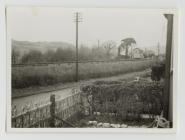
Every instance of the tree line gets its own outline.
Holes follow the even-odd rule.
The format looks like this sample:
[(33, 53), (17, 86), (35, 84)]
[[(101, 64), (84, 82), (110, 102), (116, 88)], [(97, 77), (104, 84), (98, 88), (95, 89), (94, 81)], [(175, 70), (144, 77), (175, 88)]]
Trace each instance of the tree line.
[[(68, 47), (66, 48), (58, 48), (55, 50), (50, 49), (45, 52), (44, 53), (38, 50), (31, 50), (28, 52), (21, 55), (20, 51), (15, 49), (14, 47), (12, 50), (12, 63), (15, 64), (24, 64), (35, 63), (54, 62), (75, 61), (76, 59), (76, 51), (75, 47)], [(115, 48), (116, 48), (116, 43), (113, 41), (108, 41), (98, 46), (89, 47), (81, 44), (78, 50), (78, 55), (79, 61), (88, 60), (104, 60), (109, 59), (112, 57), (116, 57), (116, 53), (115, 55), (112, 50)]]
[[(124, 59), (130, 58), (129, 55), (128, 50), (133, 44), (137, 44), (134, 38), (126, 38), (122, 40), (121, 45), (117, 46), (116, 42), (115, 42), (111, 40), (106, 41), (99, 45), (95, 45), (91, 47), (82, 44), (79, 46), (78, 53), (78, 60), (80, 61), (87, 60), (85, 61), (92, 60), (105, 60), (114, 59), (119, 58), (117, 59), (126, 58)], [(75, 61), (76, 59), (76, 50), (75, 46), (72, 46), (68, 47), (59, 47), (56, 49), (48, 49), (47, 51), (43, 52), (40, 51), (35, 49), (21, 55), (20, 50), (13, 48), (12, 51), (12, 63), (15, 64), (20, 64), (39, 63), (48, 63), (70, 61)], [(154, 53), (152, 50), (142, 51), (143, 53), (144, 58), (152, 57), (155, 56), (155, 51)], [(122, 57), (120, 53), (121, 49), (126, 51), (125, 52), (125, 53)]]

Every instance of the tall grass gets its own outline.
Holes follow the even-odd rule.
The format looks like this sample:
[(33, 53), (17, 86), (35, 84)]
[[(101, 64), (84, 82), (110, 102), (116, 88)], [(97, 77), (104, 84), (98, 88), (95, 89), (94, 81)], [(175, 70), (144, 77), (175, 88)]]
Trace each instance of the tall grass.
[[(36, 86), (46, 86), (55, 84), (60, 83), (72, 82), (75, 81), (75, 64), (70, 63), (72, 64), (64, 64), (56, 65), (58, 64), (53, 65), (43, 66), (34, 66), (16, 67), (12, 67), (12, 88), (26, 88)], [(79, 66), (79, 79), (87, 79), (103, 77), (116, 76), (114, 75), (124, 74), (129, 72), (133, 72), (143, 70), (150, 67), (152, 65), (152, 61), (150, 60), (146, 60), (144, 61), (124, 61), (118, 62), (98, 63), (80, 63)]]

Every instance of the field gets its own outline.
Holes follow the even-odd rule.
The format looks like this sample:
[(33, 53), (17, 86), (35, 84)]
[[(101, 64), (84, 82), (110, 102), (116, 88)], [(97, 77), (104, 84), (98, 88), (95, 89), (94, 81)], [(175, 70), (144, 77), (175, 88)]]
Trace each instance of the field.
[[(31, 87), (40, 86), (46, 86), (53, 85), (59, 83), (75, 82), (75, 63), (66, 63), (64, 64), (54, 64), (42, 66), (32, 66), (16, 67), (12, 67), (12, 88), (15, 89), (27, 88)], [(115, 62), (87, 63), (79, 63), (79, 79), (82, 80), (86, 80), (94, 78), (107, 77), (123, 74), (130, 72), (134, 72), (144, 70), (150, 67), (151, 67), (153, 61), (151, 60), (139, 60), (135, 61), (119, 61)]]

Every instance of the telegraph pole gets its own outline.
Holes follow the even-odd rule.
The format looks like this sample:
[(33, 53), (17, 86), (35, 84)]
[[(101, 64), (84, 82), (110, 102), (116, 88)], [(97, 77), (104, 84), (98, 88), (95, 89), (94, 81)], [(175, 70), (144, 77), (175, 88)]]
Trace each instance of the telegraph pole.
[(81, 22), (82, 22), (81, 14), (78, 12), (76, 12), (75, 15), (75, 20), (74, 20), (76, 24), (76, 76), (75, 79), (77, 83), (78, 81), (78, 23)]
[(158, 54), (158, 58), (160, 54), (160, 46), (159, 41), (157, 46)]
[(131, 44), (131, 60), (133, 57), (133, 46)]

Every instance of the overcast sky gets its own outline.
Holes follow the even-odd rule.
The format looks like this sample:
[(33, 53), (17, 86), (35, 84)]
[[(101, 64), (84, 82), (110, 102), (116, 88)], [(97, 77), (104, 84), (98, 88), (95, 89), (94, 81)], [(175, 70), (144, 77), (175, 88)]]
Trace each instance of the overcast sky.
[(166, 33), (166, 24), (167, 22), (163, 15), (162, 11), (152, 10), (139, 10), (115, 8), (84, 8), (78, 9), (72, 8), (50, 7), (12, 7), (7, 9), (7, 13), (8, 33), (12, 39), (23, 41), (61, 41), (70, 43), (75, 44), (75, 23), (73, 22), (74, 18), (74, 12), (79, 12), (82, 14), (83, 22), (79, 23), (79, 43), (86, 44), (90, 46), (97, 44), (99, 39), (101, 43), (108, 40), (113, 40), (119, 45), (121, 40), (128, 37), (134, 37), (137, 43), (137, 46), (142, 47), (155, 46), (158, 42), (163, 45), (165, 45)]

